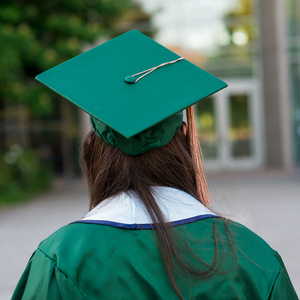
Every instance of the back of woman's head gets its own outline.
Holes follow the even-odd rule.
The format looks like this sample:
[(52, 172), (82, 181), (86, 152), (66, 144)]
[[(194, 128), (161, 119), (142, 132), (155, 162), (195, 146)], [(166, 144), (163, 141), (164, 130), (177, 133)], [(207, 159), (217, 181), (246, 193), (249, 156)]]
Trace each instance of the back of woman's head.
[(88, 181), (91, 199), (91, 209), (99, 203), (105, 199), (124, 191), (131, 190), (139, 194), (153, 186), (166, 186), (179, 189), (190, 194), (196, 198), (198, 197), (195, 174), (195, 166), (191, 156), (188, 138), (184, 133), (180, 128), (169, 143), (162, 147), (154, 149), (144, 154), (133, 156), (124, 153), (119, 149), (108, 145), (97, 136), (94, 131), (89, 132), (83, 142), (81, 157), (82, 166)]

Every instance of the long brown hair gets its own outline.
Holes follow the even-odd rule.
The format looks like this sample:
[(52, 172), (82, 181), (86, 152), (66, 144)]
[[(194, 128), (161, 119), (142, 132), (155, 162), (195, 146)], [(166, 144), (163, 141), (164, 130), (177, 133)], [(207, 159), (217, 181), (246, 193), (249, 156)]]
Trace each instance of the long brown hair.
[[(179, 244), (196, 256), (181, 236), (165, 222), (164, 216), (152, 194), (152, 187), (159, 186), (166, 186), (181, 190), (191, 195), (206, 206), (209, 202), (209, 195), (204, 170), (199, 168), (200, 159), (195, 162), (191, 137), (194, 133), (190, 131), (186, 135), (181, 127), (170, 142), (163, 147), (154, 149), (144, 154), (136, 156), (127, 155), (120, 150), (107, 144), (98, 137), (94, 131), (90, 131), (83, 142), (81, 152), (81, 164), (87, 178), (91, 200), (90, 210), (106, 199), (129, 190), (135, 193), (144, 205), (154, 225), (160, 251), (169, 280), (180, 299), (183, 299), (174, 277), (175, 262), (181, 269), (191, 274), (201, 276), (211, 276), (218, 268), (218, 250), (215, 223), (213, 228), (215, 243), (214, 259), (211, 265), (207, 265), (201, 258), (195, 257), (208, 267), (203, 271), (196, 270), (190, 266), (190, 259), (179, 254)], [(194, 130), (190, 124), (188, 130)]]

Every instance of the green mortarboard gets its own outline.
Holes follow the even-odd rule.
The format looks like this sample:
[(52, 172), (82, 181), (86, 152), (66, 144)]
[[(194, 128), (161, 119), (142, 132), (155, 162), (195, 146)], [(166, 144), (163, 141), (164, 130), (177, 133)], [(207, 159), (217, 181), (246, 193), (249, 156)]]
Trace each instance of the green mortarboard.
[[(36, 79), (87, 112), (90, 116), (92, 126), (99, 137), (112, 146), (120, 148), (124, 152), (131, 155), (142, 154), (154, 148), (163, 146), (169, 142), (182, 124), (182, 111), (202, 99), (226, 87), (226, 83), (208, 73), (136, 30), (132, 30), (77, 56), (38, 75)], [(146, 75), (147, 71), (158, 66), (155, 70)]]

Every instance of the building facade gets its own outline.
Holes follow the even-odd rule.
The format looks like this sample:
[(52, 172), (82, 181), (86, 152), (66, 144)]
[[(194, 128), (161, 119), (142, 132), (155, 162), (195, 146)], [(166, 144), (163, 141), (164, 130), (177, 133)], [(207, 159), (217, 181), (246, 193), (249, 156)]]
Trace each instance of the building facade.
[(196, 117), (199, 134), (207, 169), (219, 170), (271, 168), (287, 168), (299, 166), (300, 160), (300, 92), (299, 83), (300, 9), (298, 0), (276, 0), (272, 1), (236, 0), (209, 1), (177, 0), (154, 1), (140, 0), (148, 11), (157, 11), (153, 18), (154, 25), (157, 29), (156, 40), (211, 73), (228, 82), (228, 88), (211, 97), (200, 102), (196, 107)]

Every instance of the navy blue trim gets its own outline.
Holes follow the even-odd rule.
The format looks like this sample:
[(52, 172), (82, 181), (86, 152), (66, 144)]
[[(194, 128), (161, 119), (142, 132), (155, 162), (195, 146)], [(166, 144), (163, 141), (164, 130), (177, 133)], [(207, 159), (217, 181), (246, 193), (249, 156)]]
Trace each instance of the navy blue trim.
[[(70, 224), (79, 223), (95, 224), (104, 225), (126, 229), (132, 229), (136, 230), (141, 229), (154, 229), (154, 225), (152, 224), (127, 224), (109, 221), (99, 220), (81, 220), (73, 222)], [(171, 227), (173, 227), (190, 223), (204, 219), (209, 218), (219, 218), (219, 216), (211, 214), (204, 214), (206, 215), (201, 215), (197, 216), (168, 223)]]

